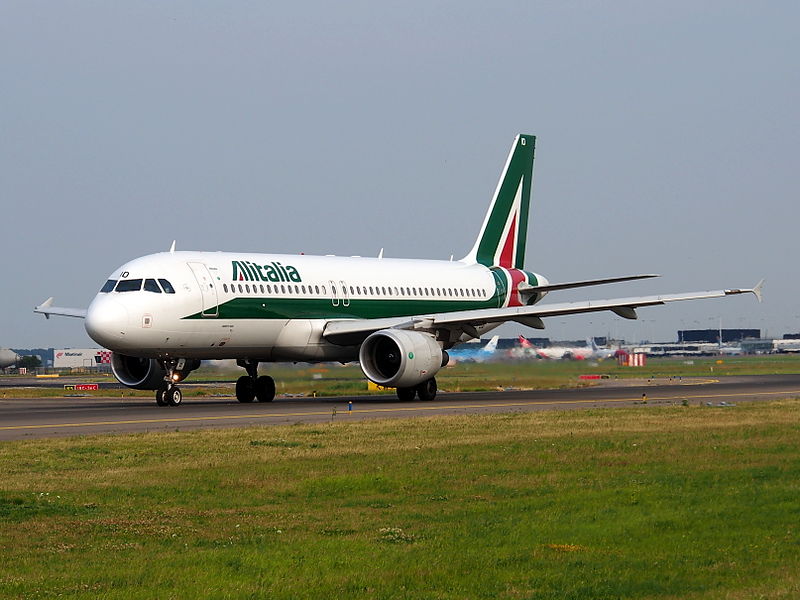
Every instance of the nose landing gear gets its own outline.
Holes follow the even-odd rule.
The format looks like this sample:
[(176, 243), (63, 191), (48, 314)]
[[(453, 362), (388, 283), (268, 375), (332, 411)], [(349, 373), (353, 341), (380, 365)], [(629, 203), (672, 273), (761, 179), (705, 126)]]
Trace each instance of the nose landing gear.
[(244, 360), (237, 360), (237, 365), (246, 369), (248, 374), (239, 378), (236, 383), (236, 396), (240, 403), (251, 403), (256, 399), (260, 402), (271, 402), (274, 398), (276, 390), (273, 378), (269, 376), (257, 376), (258, 361)]
[(176, 384), (186, 376), (182, 374), (187, 362), (183, 359), (164, 361), (166, 373), (164, 380), (164, 386), (156, 390), (155, 397), (158, 406), (177, 406), (181, 404), (182, 400), (182, 393)]

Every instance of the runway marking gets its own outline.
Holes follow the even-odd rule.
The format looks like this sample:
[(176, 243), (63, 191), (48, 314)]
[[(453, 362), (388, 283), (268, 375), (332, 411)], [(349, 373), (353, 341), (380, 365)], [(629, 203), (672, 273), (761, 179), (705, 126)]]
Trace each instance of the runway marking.
[[(0, 426), (2, 431), (15, 430), (59, 428), (70, 428), (112, 425), (155, 424), (252, 419), (264, 419), (289, 417), (327, 416), (332, 415), (332, 411), (314, 411), (287, 413), (256, 413), (241, 415), (228, 415), (125, 420), (35, 425)], [(491, 408), (505, 408), (527, 406), (538, 404), (590, 404), (605, 403), (640, 402), (639, 396), (624, 398), (596, 399), (582, 400), (540, 400), (510, 403), (473, 404), (401, 407), (389, 408), (358, 408), (353, 411), (360, 414), (369, 413), (414, 412), (422, 411)], [(648, 398), (648, 402), (661, 400), (726, 398), (748, 396), (800, 395), (800, 390), (793, 391), (789, 391), (688, 395), (659, 396)], [(338, 409), (336, 415), (348, 415), (349, 411)]]

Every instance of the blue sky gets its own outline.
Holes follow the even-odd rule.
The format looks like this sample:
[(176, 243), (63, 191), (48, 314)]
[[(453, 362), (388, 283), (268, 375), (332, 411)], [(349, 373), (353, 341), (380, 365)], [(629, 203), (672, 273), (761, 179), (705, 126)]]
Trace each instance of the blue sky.
[[(0, 3), (0, 200), (4, 290), (0, 324), (0, 346), (93, 346), (78, 320), (37, 317), (30, 309), (52, 294), (60, 306), (86, 307), (110, 271), (133, 257), (167, 249), (174, 238), (181, 249), (364, 255), (430, 258), (463, 257), (474, 241), (512, 139), (518, 131), (538, 135), (527, 265), (555, 282), (636, 273), (662, 273), (662, 279), (552, 295), (549, 300), (601, 298), (749, 286), (766, 277), (765, 303), (742, 297), (641, 310), (640, 323), (603, 315), (550, 320), (545, 334), (557, 339), (602, 335), (669, 340), (684, 327), (759, 327), (771, 335), (800, 330), (799, 286), (794, 265), (798, 213), (799, 53), (800, 4), (788, 2), (505, 2), (364, 2), (275, 4), (259, 2), (11, 2)], [(524, 332), (520, 326), (505, 326), (501, 334)]]

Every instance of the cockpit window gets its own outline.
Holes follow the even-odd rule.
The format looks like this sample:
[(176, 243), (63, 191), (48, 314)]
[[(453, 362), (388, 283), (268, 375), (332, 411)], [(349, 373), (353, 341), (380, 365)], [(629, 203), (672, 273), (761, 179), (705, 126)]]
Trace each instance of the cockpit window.
[(162, 291), (155, 279), (146, 279), (144, 283), (144, 290), (150, 292), (158, 293), (162, 293)]
[(112, 291), (117, 282), (117, 280), (110, 279), (104, 284), (100, 291), (102, 293), (108, 293)]
[(175, 292), (174, 288), (173, 287), (168, 280), (164, 279), (160, 279), (158, 280), (162, 287), (165, 293), (170, 294), (174, 294)]
[(122, 280), (117, 283), (116, 290), (118, 292), (126, 292), (137, 291), (141, 290), (142, 284), (142, 279), (133, 279), (129, 280)]

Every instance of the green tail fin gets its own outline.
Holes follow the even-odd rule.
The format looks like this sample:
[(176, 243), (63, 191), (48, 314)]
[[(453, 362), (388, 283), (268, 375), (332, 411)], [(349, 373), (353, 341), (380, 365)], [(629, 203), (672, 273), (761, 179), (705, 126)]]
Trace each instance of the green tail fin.
[(515, 139), (479, 235), (472, 250), (462, 261), (523, 270), (524, 264), (535, 146), (535, 136), (519, 134)]

